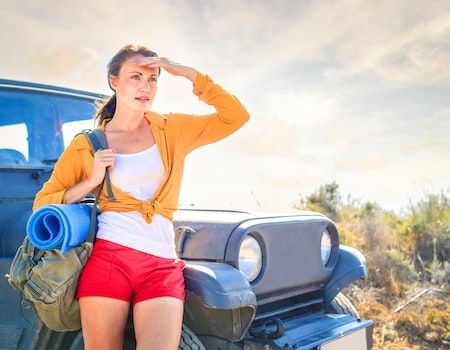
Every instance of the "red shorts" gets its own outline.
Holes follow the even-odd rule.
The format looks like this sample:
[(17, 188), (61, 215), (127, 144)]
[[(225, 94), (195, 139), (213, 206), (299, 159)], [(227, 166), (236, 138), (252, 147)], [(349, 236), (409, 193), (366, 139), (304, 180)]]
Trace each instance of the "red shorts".
[(77, 297), (96, 296), (108, 297), (126, 301), (134, 305), (141, 301), (166, 296), (174, 297), (184, 301), (185, 294), (183, 269), (185, 264), (182, 260), (162, 258), (119, 245), (109, 241), (97, 239), (93, 250), (81, 275), (78, 286)]

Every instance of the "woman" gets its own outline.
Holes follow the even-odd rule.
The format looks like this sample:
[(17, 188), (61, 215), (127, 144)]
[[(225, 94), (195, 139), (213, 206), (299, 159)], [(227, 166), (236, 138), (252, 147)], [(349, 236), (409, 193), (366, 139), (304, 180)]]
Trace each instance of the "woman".
[[(108, 149), (98, 150), (93, 157), (87, 139), (82, 135), (77, 136), (61, 156), (50, 179), (36, 196), (34, 209), (49, 203), (77, 203), (89, 193), (96, 194), (107, 170), (110, 174), (115, 201), (108, 201), (106, 190), (102, 191), (100, 198), (99, 226), (93, 251), (79, 281), (77, 298), (80, 306), (85, 349), (121, 349), (130, 305), (132, 305), (137, 349), (177, 349), (181, 332), (184, 296), (183, 262), (177, 259), (174, 243), (173, 214), (177, 209), (185, 156), (196, 148), (228, 136), (247, 122), (249, 115), (239, 101), (206, 76), (189, 67), (178, 64), (157, 55), (146, 47), (129, 45), (122, 48), (111, 60), (108, 66), (109, 87), (115, 92), (98, 110), (96, 118), (107, 139)], [(173, 75), (189, 79), (194, 85), (193, 91), (198, 98), (216, 109), (216, 113), (198, 116), (179, 114), (160, 115), (150, 110), (157, 91), (157, 85), (161, 69)]]

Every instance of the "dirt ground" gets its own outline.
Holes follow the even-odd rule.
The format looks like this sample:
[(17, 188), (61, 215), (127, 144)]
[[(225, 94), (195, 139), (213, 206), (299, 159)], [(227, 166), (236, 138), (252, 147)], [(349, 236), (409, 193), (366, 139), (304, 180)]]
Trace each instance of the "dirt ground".
[(363, 319), (370, 319), (374, 321), (373, 339), (374, 343), (373, 350), (450, 350), (450, 288), (425, 288), (417, 286), (412, 288), (410, 293), (403, 300), (393, 300), (382, 304), (378, 300), (383, 291), (375, 290), (366, 290), (355, 287), (345, 293), (354, 304)]

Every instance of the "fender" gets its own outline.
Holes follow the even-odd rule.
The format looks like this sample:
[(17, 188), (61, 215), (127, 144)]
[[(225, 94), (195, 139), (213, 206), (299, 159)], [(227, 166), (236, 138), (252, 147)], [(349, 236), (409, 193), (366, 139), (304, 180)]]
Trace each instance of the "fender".
[(187, 262), (184, 271), (186, 290), (191, 292), (198, 296), (202, 301), (206, 305), (213, 308), (229, 309), (247, 306), (252, 306), (256, 308), (256, 297), (250, 285), (243, 275), (235, 268), (230, 265), (222, 263), (206, 262), (199, 262), (191, 263)]
[(194, 333), (221, 337), (230, 341), (238, 341), (243, 338), (255, 316), (256, 310), (256, 297), (249, 283), (237, 269), (228, 264), (213, 262), (188, 262), (184, 270), (186, 295), (184, 321)]
[(323, 293), (324, 293), (323, 309), (326, 310), (336, 295), (344, 288), (355, 280), (363, 278), (367, 276), (366, 259), (360, 251), (351, 247), (340, 245), (339, 258), (331, 279), (325, 284)]

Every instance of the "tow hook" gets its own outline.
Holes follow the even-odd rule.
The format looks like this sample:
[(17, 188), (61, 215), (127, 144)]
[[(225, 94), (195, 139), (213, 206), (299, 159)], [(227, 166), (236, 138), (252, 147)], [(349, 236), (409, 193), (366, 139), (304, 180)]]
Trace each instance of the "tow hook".
[[(284, 335), (285, 329), (283, 322), (279, 319), (278, 318), (274, 318), (272, 319), (267, 321), (262, 325), (263, 329), (258, 331), (255, 331), (250, 329), (249, 332), (253, 337), (263, 339), (277, 339)], [(276, 329), (273, 333), (268, 331), (268, 326), (274, 323), (276, 325)]]

